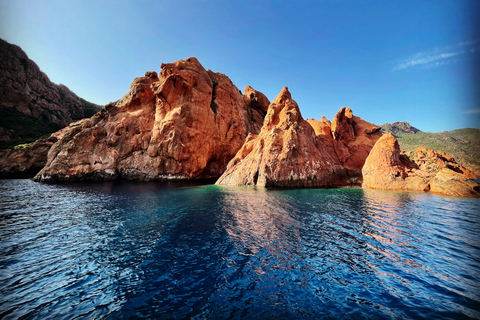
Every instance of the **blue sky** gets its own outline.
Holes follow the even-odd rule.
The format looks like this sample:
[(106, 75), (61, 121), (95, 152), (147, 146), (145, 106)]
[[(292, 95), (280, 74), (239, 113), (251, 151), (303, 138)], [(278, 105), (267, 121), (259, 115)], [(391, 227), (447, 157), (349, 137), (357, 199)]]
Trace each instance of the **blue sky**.
[(55, 83), (63, 83), (80, 96), (95, 103), (104, 104), (121, 98), (128, 90), (132, 80), (150, 70), (159, 71), (161, 62), (172, 62), (194, 56), (208, 69), (228, 75), (241, 91), (247, 84), (262, 92), (272, 101), (285, 85), (299, 105), (304, 118), (320, 118), (324, 114), (330, 121), (341, 106), (349, 106), (357, 116), (379, 125), (388, 122), (407, 121), (421, 130), (435, 132), (467, 127), (480, 127), (480, 78), (478, 73), (480, 57), (480, 37), (475, 15), (480, 11), (480, 0), (455, 0), (387, 1), (383, 0), (249, 1), (176, 1), (28, 0), (0, 0), (0, 37), (21, 47)]

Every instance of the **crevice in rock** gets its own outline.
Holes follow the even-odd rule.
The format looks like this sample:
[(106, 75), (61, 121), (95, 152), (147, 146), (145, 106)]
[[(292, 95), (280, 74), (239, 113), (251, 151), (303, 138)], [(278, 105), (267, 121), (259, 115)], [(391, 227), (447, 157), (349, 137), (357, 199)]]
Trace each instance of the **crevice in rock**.
[(253, 178), (253, 184), (256, 185), (257, 185), (258, 178), (259, 174), (259, 171), (257, 170)]
[(210, 106), (215, 115), (216, 115), (217, 111), (217, 105), (215, 101), (216, 97), (215, 91), (218, 84), (218, 82), (214, 80), (212, 80), (213, 85), (212, 88), (212, 97), (211, 101)]

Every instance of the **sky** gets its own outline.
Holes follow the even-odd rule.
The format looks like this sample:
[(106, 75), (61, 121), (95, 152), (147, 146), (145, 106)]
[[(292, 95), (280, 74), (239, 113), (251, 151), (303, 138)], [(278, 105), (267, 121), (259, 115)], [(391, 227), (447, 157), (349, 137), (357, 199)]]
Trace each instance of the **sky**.
[(341, 107), (350, 107), (355, 115), (378, 125), (404, 120), (423, 131), (438, 132), (467, 127), (480, 128), (480, 23), (476, 21), (480, 8), (479, 0), (361, 0), (270, 1), (138, 0), (0, 0), (0, 38), (21, 47), (55, 83), (64, 84), (81, 97), (98, 104), (105, 104), (119, 99), (126, 94), (133, 79), (144, 75), (146, 71), (160, 71), (160, 64), (195, 56), (206, 69), (226, 74), (241, 91), (247, 84), (262, 92), (272, 101), (284, 86), (288, 87), (304, 118), (320, 119), (324, 115), (331, 120)]

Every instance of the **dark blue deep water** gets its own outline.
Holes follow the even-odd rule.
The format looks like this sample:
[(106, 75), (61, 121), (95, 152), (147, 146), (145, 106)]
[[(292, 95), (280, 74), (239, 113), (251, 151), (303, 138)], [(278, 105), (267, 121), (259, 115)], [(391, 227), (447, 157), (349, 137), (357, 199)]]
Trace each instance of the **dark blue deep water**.
[(48, 185), (25, 180), (0, 180), (0, 319), (7, 319), (373, 319), (480, 319), (480, 199), (446, 197), (424, 193), (388, 192), (357, 189), (293, 189), (285, 190), (158, 183), (104, 183)]

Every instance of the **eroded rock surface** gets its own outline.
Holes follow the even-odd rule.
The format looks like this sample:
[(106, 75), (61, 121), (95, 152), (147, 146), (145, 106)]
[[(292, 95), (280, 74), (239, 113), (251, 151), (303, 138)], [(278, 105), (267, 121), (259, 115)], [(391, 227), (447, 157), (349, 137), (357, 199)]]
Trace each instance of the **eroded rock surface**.
[(351, 179), (353, 184), (357, 184), (361, 185), (362, 179), (362, 168), (371, 150), (377, 141), (382, 135), (380, 127), (366, 121), (354, 115), (351, 109), (342, 107), (335, 116), (332, 122), (331, 130), (333, 138), (333, 147), (341, 165), (347, 170), (348, 174)]
[(53, 137), (38, 140), (31, 144), (19, 146), (13, 149), (0, 150), (0, 178), (12, 178), (16, 179), (23, 178), (30, 178), (36, 175), (44, 166), (47, 160), (47, 155), (50, 148), (57, 141), (57, 137)]
[(264, 114), (269, 102), (262, 94), (250, 88), (247, 96), (243, 96), (227, 76), (204, 69), (195, 57), (173, 63), (162, 64), (160, 74), (148, 71), (144, 77), (136, 78), (132, 84), (128, 93), (121, 99), (106, 106), (106, 110), (97, 114), (89, 119), (82, 120), (63, 129), (63, 137), (50, 149), (46, 166), (34, 179), (38, 181), (105, 180), (123, 179), (140, 180), (183, 180), (216, 179), (224, 172), (228, 162), (241, 147), (249, 133), (258, 134)]
[(430, 150), (421, 147), (416, 149), (410, 157), (401, 152), (397, 139), (391, 134), (387, 133), (378, 140), (367, 159), (363, 168), (363, 186), (371, 189), (394, 190), (428, 191), (447, 195), (462, 196), (480, 196), (480, 185), (473, 179), (479, 179), (477, 175), (456, 163), (454, 158), (442, 152)]
[(270, 105), (261, 130), (257, 136), (251, 134), (243, 146), (229, 164), (226, 171), (217, 182), (217, 184), (295, 187), (330, 187), (351, 185), (361, 181), (361, 168), (371, 148), (380, 135), (379, 128), (353, 116), (350, 109), (342, 108), (336, 116), (332, 124), (323, 117), (321, 121), (303, 119), (297, 104), (292, 98), (288, 90), (285, 86), (282, 91)]

